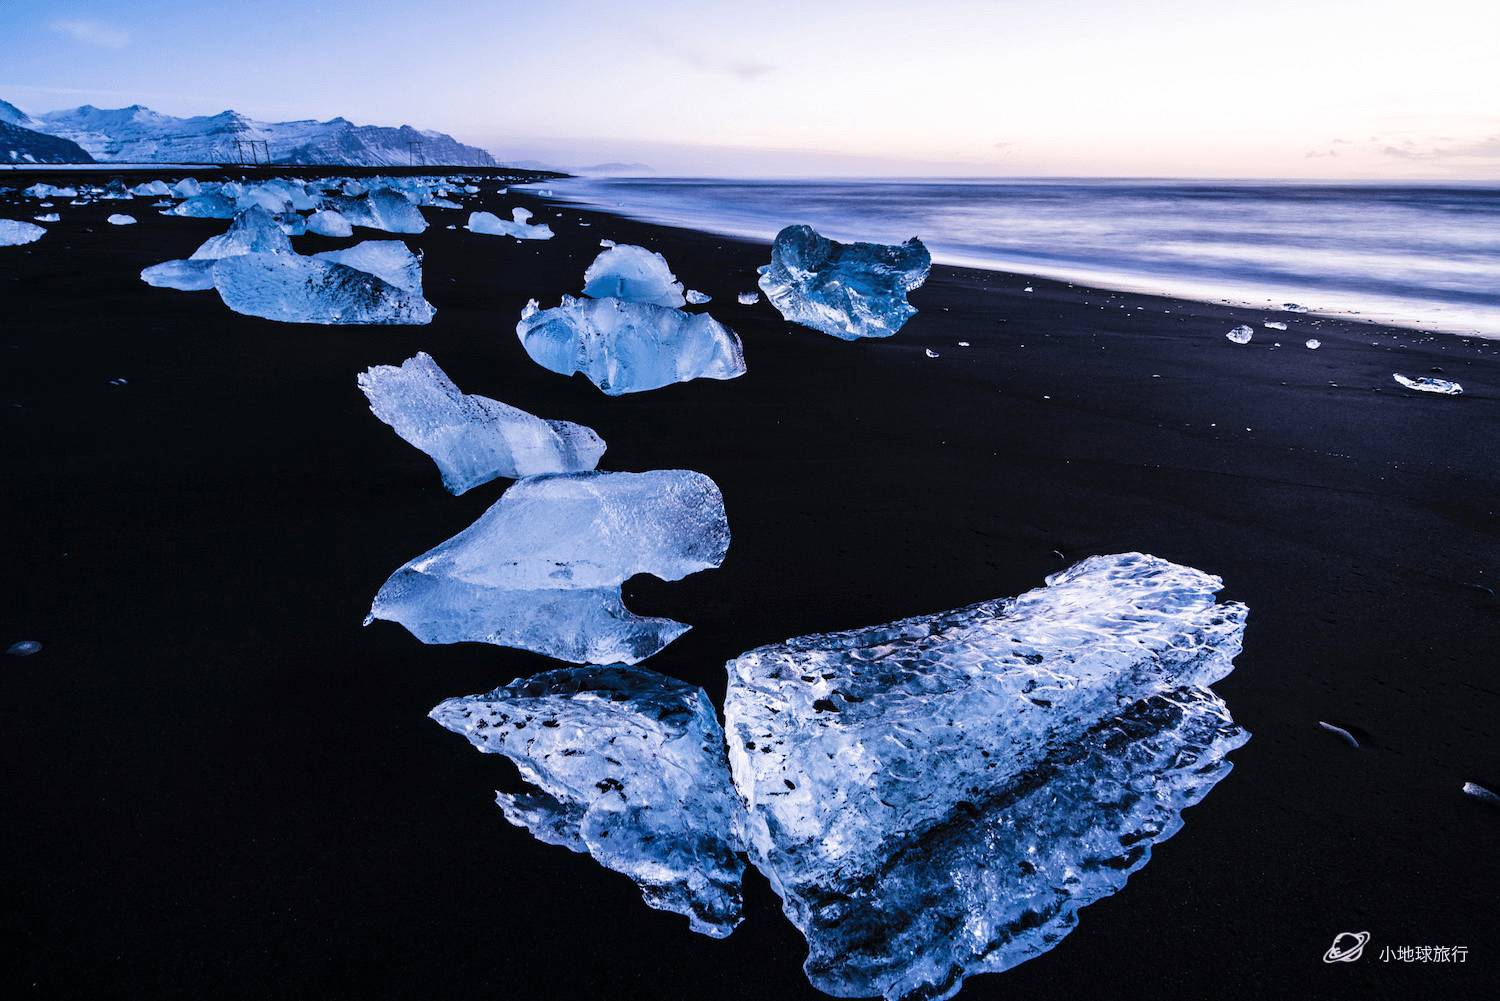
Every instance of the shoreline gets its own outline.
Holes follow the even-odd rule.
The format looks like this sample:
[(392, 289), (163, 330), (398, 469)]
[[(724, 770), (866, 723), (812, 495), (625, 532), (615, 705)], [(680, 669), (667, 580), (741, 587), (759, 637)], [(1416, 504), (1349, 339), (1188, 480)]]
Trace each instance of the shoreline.
[[(640, 576), (625, 585), (628, 606), (693, 627), (643, 666), (700, 685), (721, 706), (728, 658), (789, 637), (871, 625), (1026, 591), (1087, 555), (1142, 551), (1224, 577), (1223, 599), (1250, 605), (1244, 652), (1216, 690), (1252, 739), (1229, 757), (1235, 767), (1121, 892), (1089, 907), (1058, 947), (1004, 974), (972, 977), (958, 997), (1064, 999), (1096, 993), (1104, 976), (1119, 998), (1159, 996), (1163, 982), (1246, 1000), (1295, 989), (1334, 999), (1477, 993), (1495, 978), (1495, 933), (1467, 923), (1490, 907), (1493, 887), (1474, 873), (1493, 852), (1494, 809), (1461, 794), (1465, 780), (1500, 789), (1500, 699), (1491, 676), (1500, 623), (1496, 576), (1500, 354), (1491, 343), (1288, 313), (1286, 332), (1263, 329), (1264, 310), (1067, 286), (1067, 282), (939, 265), (911, 299), (919, 311), (893, 339), (847, 343), (787, 324), (769, 304), (738, 305), (768, 257), (765, 244), (647, 223), (514, 191), (458, 210), (424, 208), (430, 229), (401, 239), (424, 252), (424, 291), (438, 315), (423, 328), (278, 325), (229, 312), (215, 295), (148, 288), (139, 269), (185, 255), (228, 222), (139, 214), (135, 227), (104, 225), (120, 202), (68, 208), (37, 244), (0, 250), (0, 297), (7, 319), (0, 387), (6, 466), (8, 597), (5, 641), (39, 639), (41, 653), (6, 664), (9, 713), (0, 740), (24, 814), (6, 831), (15, 958), (3, 973), (16, 996), (352, 995), (390, 998), (501, 990), (518, 997), (818, 999), (799, 968), (807, 950), (763, 878), (747, 876), (745, 923), (722, 942), (690, 934), (680, 917), (646, 909), (630, 880), (505, 824), (492, 798), (515, 774), (425, 718), (436, 703), (560, 665), (537, 656), (474, 644), (426, 648), (395, 624), (359, 625), (376, 590), (393, 568), (472, 523), (508, 484), (447, 496), (431, 462), (370, 415), (356, 373), (428, 350), (462, 390), (596, 429), (608, 444), (601, 469), (698, 469), (721, 486), (734, 539), (723, 567), (670, 583)], [(655, 249), (744, 343), (748, 373), (614, 398), (536, 367), (513, 334), (525, 302), (576, 294), (602, 237)], [(558, 234), (529, 244), (462, 230), (470, 207), (505, 215), (521, 204)], [(1383, 945), (1466, 944), (1469, 964), (1437, 968), (1375, 962)], [(1370, 930), (1372, 953), (1361, 966), (1319, 962), (1335, 933)], [(1456, 400), (1404, 391), (1390, 379), (1439, 369), (1466, 388)], [(1250, 345), (1232, 345), (1223, 334), (1242, 322), (1255, 327)], [(301, 254), (353, 243), (297, 236)], [(1357, 736), (1354, 751), (1319, 720)]]

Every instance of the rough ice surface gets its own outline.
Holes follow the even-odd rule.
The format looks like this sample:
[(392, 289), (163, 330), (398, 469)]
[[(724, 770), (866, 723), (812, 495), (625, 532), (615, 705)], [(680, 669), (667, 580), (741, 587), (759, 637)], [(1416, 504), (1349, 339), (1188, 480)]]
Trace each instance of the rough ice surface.
[(330, 209), (326, 209), (315, 212), (306, 221), (307, 232), (326, 237), (348, 237), (352, 235), (352, 225), (337, 211)]
[(146, 197), (170, 196), (173, 192), (164, 181), (157, 180), (139, 184), (132, 189), (133, 194)]
[(508, 821), (531, 832), (539, 840), (593, 856), (601, 865), (634, 879), (650, 907), (686, 915), (694, 931), (722, 939), (741, 921), (740, 883), (744, 865), (736, 853), (739, 804), (730, 783), (717, 713), (702, 689), (641, 668), (609, 666), (557, 670), (522, 679), (487, 694), (446, 700), (429, 715), (444, 727), (467, 738), (477, 749), (511, 758), (529, 788), (519, 794), (497, 793), (496, 800)]
[(17, 246), (31, 243), (37, 241), (47, 232), (45, 228), (29, 222), (0, 218), (0, 246)]
[(202, 193), (201, 183), (192, 177), (185, 177), (177, 182), (172, 188), (171, 193), (179, 197), (188, 198), (196, 196)]
[(516, 478), (554, 472), (569, 472), (593, 469), (606, 448), (602, 439), (590, 428), (563, 421), (548, 421), (487, 397), (463, 394), (427, 353), (421, 352), (398, 366), (374, 366), (358, 376), (358, 385), (369, 400), (372, 412), (405, 440), (431, 457), (439, 468), (445, 488), (455, 495), (499, 477)]
[(404, 195), (388, 187), (377, 187), (359, 196), (334, 196), (323, 199), (323, 208), (332, 209), (342, 215), (350, 224), (399, 234), (418, 234), (425, 231), (427, 224), (419, 209)]
[(758, 285), (785, 319), (845, 340), (891, 336), (917, 311), (906, 301), (906, 295), (924, 284), (931, 267), (930, 253), (916, 237), (896, 246), (865, 243), (841, 244), (823, 237), (807, 225), (794, 225), (782, 229), (773, 242), (771, 263), (762, 268)]
[(1462, 787), (1462, 791), (1467, 795), (1487, 802), (1500, 804), (1500, 795), (1489, 789), (1477, 783), (1466, 781)]
[(1248, 344), (1252, 340), (1253, 334), (1253, 329), (1247, 325), (1241, 325), (1234, 328), (1225, 335), (1227, 339), (1236, 344), (1241, 345)]
[(334, 261), (288, 254), (256, 253), (222, 259), (213, 266), (213, 283), (225, 304), (235, 312), (283, 322), (329, 324), (427, 324), (436, 311), (423, 298), (419, 289), (410, 290), (393, 285), (380, 276)]
[(404, 242), (396, 240), (362, 241), (344, 249), (323, 252), (312, 255), (313, 259), (346, 265), (376, 276), (399, 289), (420, 294), (422, 289), (422, 276), (421, 257), (410, 250)]
[(587, 472), (542, 475), (519, 480), (469, 528), (398, 569), (384, 584), (372, 603), (371, 617), (399, 622), (424, 643), (482, 642), (528, 650), (575, 663), (636, 663), (655, 653), (690, 627), (666, 618), (638, 617), (624, 606), (619, 585), (639, 572), (672, 581), (721, 564), (731, 539), (720, 490), (708, 476), (686, 470), (657, 470), (643, 473)]
[(738, 293), (737, 298), (738, 303), (742, 305), (756, 305), (760, 300), (760, 293), (752, 291)]
[(1462, 395), (1463, 391), (1462, 385), (1445, 379), (1426, 377), (1409, 378), (1400, 374), (1393, 373), (1393, 379), (1403, 387), (1420, 392), (1454, 396)]
[(190, 256), (190, 260), (215, 260), (250, 253), (292, 253), (293, 249), (289, 239), (272, 214), (257, 205), (237, 214), (226, 232), (208, 239)]
[(671, 308), (682, 307), (685, 303), (683, 284), (676, 279), (664, 257), (643, 247), (625, 244), (603, 250), (586, 269), (584, 294), (593, 298), (614, 298), (630, 302), (650, 303)]
[(742, 343), (734, 332), (705, 313), (694, 314), (648, 303), (628, 302), (613, 298), (589, 299), (564, 296), (560, 306), (543, 311), (530, 304), (517, 325), (517, 334), (529, 356), (545, 368), (566, 376), (580, 371), (609, 396), (644, 391), (698, 378), (729, 380), (746, 372)]
[(926, 357), (933, 359), (940, 357), (940, 353), (930, 348), (925, 348), (924, 351)]
[(1278, 321), (1267, 321), (1262, 324), (1264, 328), (1282, 331), (1289, 329), (1286, 323)]
[(1306, 349), (1315, 350), (1321, 348), (1321, 342), (1317, 339), (1308, 339), (1305, 344)]
[(35, 222), (50, 223), (59, 222), (61, 218), (58, 213), (46, 213), (34, 216)]
[(150, 286), (185, 291), (204, 291), (214, 288), (214, 259), (174, 260), (144, 268), (140, 274), (141, 279)]
[(506, 221), (489, 212), (471, 212), (466, 228), (477, 234), (488, 235), (509, 236), (519, 239), (551, 239), (554, 234), (547, 224), (528, 224), (533, 213), (523, 208), (514, 208), (512, 212), (513, 221)]
[(118, 226), (133, 225), (137, 221), (134, 217), (127, 214), (122, 214), (116, 213), (108, 216), (106, 220), (109, 224)]
[(172, 209), (164, 213), (183, 217), (232, 219), (238, 212), (234, 202), (215, 191), (201, 193), (187, 198)]
[(695, 289), (688, 289), (685, 294), (685, 300), (687, 304), (697, 305), (709, 303), (713, 297)]
[(805, 969), (814, 986), (835, 996), (939, 999), (956, 993), (968, 975), (1004, 970), (1053, 947), (1074, 926), (1078, 909), (1117, 890), (1148, 859), (1151, 844), (1176, 833), (1181, 813), (1229, 771), (1223, 755), (1249, 739), (1206, 686), (1227, 675), (1240, 648), (1247, 609), (1238, 603), (1216, 604), (1219, 578), (1142, 554), (1093, 557), (1047, 579), (1047, 586), (1021, 595), (861, 630), (804, 637), (751, 651), (730, 662), (725, 717), (732, 776), (747, 808), (745, 835), (751, 859), (766, 875), (811, 947)]

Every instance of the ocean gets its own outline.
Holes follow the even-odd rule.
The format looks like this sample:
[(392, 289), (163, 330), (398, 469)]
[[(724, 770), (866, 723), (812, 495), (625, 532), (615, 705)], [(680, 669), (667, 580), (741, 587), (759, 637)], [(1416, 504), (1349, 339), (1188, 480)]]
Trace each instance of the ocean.
[(784, 224), (807, 223), (834, 239), (896, 242), (919, 235), (939, 262), (1062, 279), (1113, 288), (1275, 307), (1291, 302), (1319, 312), (1429, 330), (1500, 338), (1500, 185), (1228, 182), (1109, 180), (749, 180), (702, 178), (580, 178), (547, 184), (556, 196), (640, 219), (744, 237), (770, 239)]

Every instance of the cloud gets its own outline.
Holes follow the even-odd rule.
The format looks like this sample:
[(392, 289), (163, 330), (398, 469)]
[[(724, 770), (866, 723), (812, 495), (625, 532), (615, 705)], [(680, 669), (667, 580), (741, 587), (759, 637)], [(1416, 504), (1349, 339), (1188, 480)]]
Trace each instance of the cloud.
[(1339, 155), (1337, 151), (1333, 150), (1329, 150), (1325, 152), (1321, 152), (1316, 150), (1308, 150), (1304, 155), (1305, 158), (1337, 157)]
[(98, 20), (86, 19), (65, 19), (52, 21), (48, 26), (51, 31), (64, 35), (80, 43), (108, 49), (122, 49), (130, 43), (130, 31)]

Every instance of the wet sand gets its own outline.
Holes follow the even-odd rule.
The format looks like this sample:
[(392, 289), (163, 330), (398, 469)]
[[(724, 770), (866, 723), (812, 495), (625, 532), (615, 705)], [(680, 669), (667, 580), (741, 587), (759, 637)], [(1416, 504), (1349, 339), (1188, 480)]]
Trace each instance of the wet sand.
[[(1496, 808), (1460, 794), (1466, 780), (1499, 790), (1500, 344), (1304, 316), (1112, 293), (1020, 276), (940, 267), (911, 300), (922, 311), (891, 341), (846, 343), (786, 324), (769, 305), (739, 306), (766, 246), (489, 193), (474, 208), (531, 207), (558, 238), (526, 243), (464, 232), (467, 211), (426, 209), (425, 289), (438, 314), (430, 327), (290, 327), (230, 313), (214, 294), (150, 289), (139, 269), (188, 254), (225, 222), (158, 217), (147, 200), (68, 207), (39, 244), (0, 250), (0, 441), (4, 441), (5, 587), (0, 644), (40, 639), (41, 654), (3, 659), (5, 776), (3, 974), (7, 997), (820, 998), (799, 971), (805, 947), (762, 878), (748, 876), (746, 922), (725, 942), (690, 935), (683, 917), (647, 910), (628, 879), (507, 825), (491, 800), (514, 770), (425, 719), (433, 704), (557, 665), (535, 655), (474, 645), (426, 648), (393, 623), (359, 624), (389, 571), (467, 525), (502, 493), (503, 480), (450, 498), (431, 463), (369, 414), (354, 375), (426, 349), (464, 390), (595, 428), (608, 443), (603, 469), (695, 468), (722, 486), (734, 539), (724, 567), (674, 583), (638, 578), (625, 588), (631, 607), (695, 627), (646, 665), (723, 694), (725, 660), (756, 645), (1019, 593), (1086, 555), (1140, 550), (1216, 573), (1251, 610), (1244, 653), (1218, 691), (1253, 737), (1229, 774), (1119, 894), (1082, 911), (1079, 928), (1050, 953), (1002, 975), (971, 978), (960, 998), (1478, 996), (1498, 981)], [(748, 375), (615, 398), (532, 364), (513, 334), (523, 304), (577, 292), (601, 237), (657, 249), (745, 342)], [(1465, 965), (1381, 963), (1381, 948), (1468, 945)], [(1411, 393), (1390, 379), (1439, 369), (1466, 388), (1458, 400)], [(1372, 933), (1360, 964), (1320, 962), (1338, 931)], [(1322, 719), (1356, 734), (1359, 751), (1317, 725)], [(1256, 328), (1247, 347), (1223, 337), (1241, 322)], [(304, 254), (351, 243), (303, 236)], [(135, 227), (104, 225), (115, 210), (136, 215)]]

